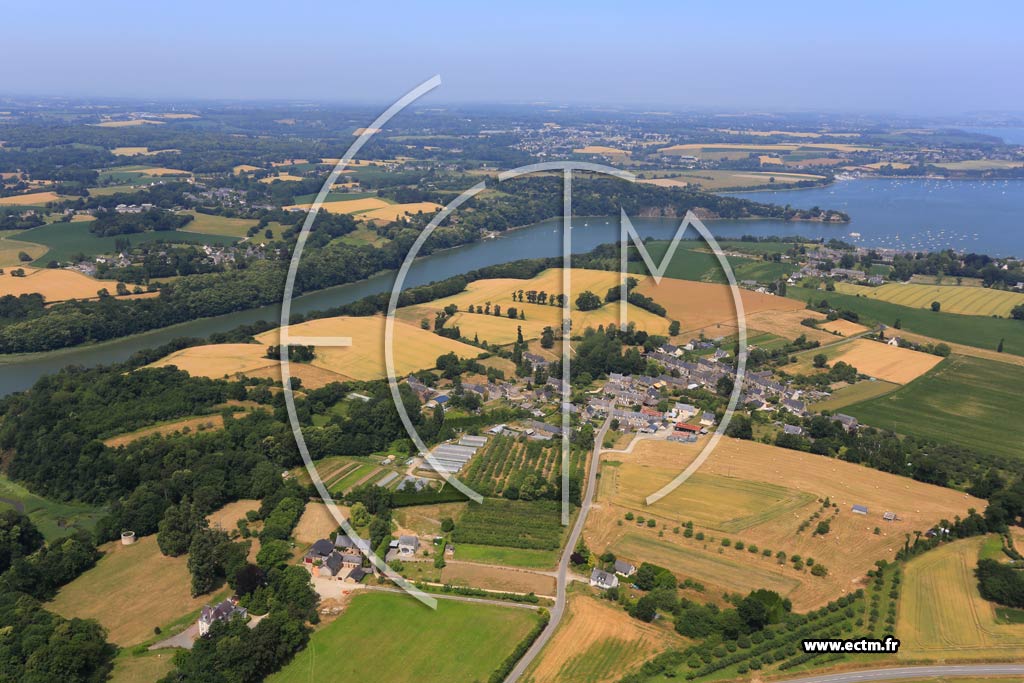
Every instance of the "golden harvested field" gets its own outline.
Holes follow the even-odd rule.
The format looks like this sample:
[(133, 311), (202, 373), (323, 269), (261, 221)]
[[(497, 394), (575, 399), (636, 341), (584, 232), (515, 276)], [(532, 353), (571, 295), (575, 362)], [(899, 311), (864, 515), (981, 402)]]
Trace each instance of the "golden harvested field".
[[(309, 502), (306, 507), (293, 533), (294, 540), (302, 546), (310, 545), (319, 539), (332, 538), (340, 526), (325, 503)], [(336, 506), (339, 512), (346, 520), (349, 515), (349, 508), (342, 506)]]
[[(637, 292), (653, 298), (667, 309), (667, 317), (680, 322), (681, 329), (685, 331), (699, 330), (720, 323), (735, 327), (737, 318), (731, 288), (727, 285), (664, 278), (657, 286), (652, 278), (644, 278), (637, 287)], [(749, 316), (766, 311), (801, 311), (802, 317), (807, 317), (803, 304), (795, 300), (741, 289), (741, 298), (747, 319), (748, 327), (753, 325)], [(708, 336), (717, 336), (708, 329)]]
[(983, 599), (978, 591), (974, 570), (984, 538), (969, 538), (950, 543), (911, 560), (906, 567), (895, 635), (901, 640), (900, 659), (927, 658), (931, 660), (993, 659), (1018, 659), (1024, 655), (1024, 624), (1000, 624), (996, 622), (995, 605)]
[[(360, 380), (378, 379), (386, 375), (384, 352), (385, 316), (368, 316), (364, 317), (339, 317), (314, 320), (290, 327), (290, 336), (319, 337), (352, 337), (351, 347), (318, 347), (312, 366)], [(481, 352), (478, 348), (436, 335), (415, 325), (407, 325), (396, 319), (394, 338), (395, 370), (399, 378), (417, 370), (434, 367), (438, 356), (454, 351), (460, 358), (473, 358)], [(256, 336), (262, 346), (277, 345), (279, 336), (277, 329)]]
[(819, 326), (820, 328), (830, 332), (834, 332), (846, 337), (853, 336), (868, 331), (868, 327), (843, 319), (838, 319), (831, 321), (824, 321)]
[(368, 211), (361, 212), (357, 215), (361, 219), (375, 221), (383, 221), (387, 222), (398, 221), (408, 216), (413, 216), (421, 213), (428, 214), (432, 214), (443, 208), (441, 205), (431, 202), (418, 202), (416, 203), (392, 204), (379, 208)]
[[(367, 197), (365, 198), (348, 200), (332, 201), (327, 201), (321, 204), (321, 210), (333, 213), (354, 214), (390, 206), (387, 201), (374, 197)], [(285, 209), (297, 209), (308, 210), (312, 208), (313, 203), (305, 203), (285, 207)]]
[(662, 486), (666, 482), (665, 469), (646, 465), (630, 464), (615, 468), (608, 476), (608, 486), (614, 485), (613, 493), (616, 504), (643, 514), (653, 513), (671, 518), (679, 515), (679, 510), (686, 510), (688, 518), (700, 527), (731, 533), (736, 533), (799, 509), (816, 500), (815, 494), (769, 483), (754, 481), (744, 481), (719, 475), (696, 472), (687, 483), (648, 508), (644, 502), (645, 497)]
[(574, 153), (583, 154), (592, 154), (614, 156), (628, 156), (631, 152), (617, 148), (599, 145), (589, 145), (578, 149), (574, 149)]
[(625, 618), (620, 608), (585, 594), (572, 594), (569, 598), (566, 613), (560, 626), (525, 678), (528, 683), (611, 683), (662, 651), (681, 646), (688, 642), (663, 624), (648, 624), (635, 619)]
[(836, 289), (841, 293), (867, 297), (913, 308), (930, 308), (932, 301), (939, 301), (943, 312), (956, 313), (968, 315), (1009, 317), (1011, 310), (1017, 305), (1024, 303), (1024, 293), (969, 286), (912, 284), (886, 284), (879, 287), (869, 287), (844, 283), (836, 283)]
[(26, 194), (0, 197), (0, 206), (36, 206), (59, 200), (60, 198), (56, 192), (50, 191)]
[[(940, 520), (965, 515), (968, 508), (983, 509), (986, 502), (961, 493), (837, 460), (749, 441), (724, 438), (699, 472), (681, 487), (649, 508), (639, 502), (681, 472), (705, 445), (649, 440), (639, 442), (631, 453), (606, 454), (605, 459), (620, 463), (602, 466), (597, 502), (584, 532), (589, 546), (599, 553), (608, 548), (635, 564), (648, 559), (716, 588), (733, 591), (772, 586), (792, 599), (797, 610), (817, 607), (856, 587), (877, 559), (892, 559), (907, 533), (928, 528)], [(825, 578), (777, 564), (772, 558), (720, 545), (722, 537), (771, 550), (812, 557), (830, 570)], [(798, 526), (822, 508), (819, 500), (827, 497), (839, 507), (828, 535), (812, 536), (813, 527), (797, 534)], [(628, 524), (617, 526), (627, 509), (658, 521), (656, 529)], [(702, 542), (672, 532), (672, 528), (688, 520), (708, 536)], [(869, 514), (863, 517), (849, 511), (853, 503), (868, 506)], [(891, 523), (881, 520), (883, 512), (894, 511), (900, 519)], [(830, 518), (832, 510), (821, 513), (823, 518)], [(662, 539), (656, 534), (667, 527)]]
[(240, 175), (244, 173), (257, 171), (262, 169), (261, 167), (245, 164), (240, 164), (233, 167), (233, 175)]
[(985, 349), (936, 339), (922, 335), (911, 333), (900, 329), (899, 336), (915, 343), (944, 343), (951, 347), (952, 353), (960, 355), (975, 357), (1016, 365), (1024, 365), (1024, 356), (1007, 353), (1000, 353), (993, 349)]
[(264, 356), (267, 350), (265, 345), (234, 343), (236, 344), (215, 344), (191, 347), (177, 351), (153, 363), (152, 367), (176, 366), (192, 375), (214, 378), (219, 378), (236, 374), (244, 374), (277, 362)]
[(167, 149), (151, 150), (147, 147), (118, 147), (111, 150), (112, 154), (120, 156), (150, 156), (163, 153), (177, 152), (180, 150), (174, 149)]
[(21, 266), (22, 262), (19, 258), (19, 254), (23, 252), (27, 253), (33, 260), (41, 257), (49, 250), (46, 246), (4, 237), (0, 237), (0, 268), (12, 266)]
[(353, 136), (358, 136), (368, 132), (372, 134), (380, 133), (381, 129), (377, 128), (365, 127), (356, 128), (353, 132)]
[[(791, 340), (803, 335), (808, 339), (813, 341), (817, 340), (825, 344), (835, 341), (835, 336), (825, 331), (808, 327), (802, 325), (801, 320), (808, 318), (816, 318), (821, 322), (825, 322), (825, 315), (800, 308), (788, 310), (772, 310), (755, 313), (747, 313), (746, 320), (749, 336), (753, 330), (774, 334)], [(730, 327), (735, 328), (735, 322), (731, 322)]]
[(106, 445), (112, 447), (126, 445), (140, 439), (157, 434), (166, 435), (175, 433), (187, 428), (194, 432), (199, 431), (223, 428), (223, 416), (219, 414), (215, 414), (185, 418), (164, 424), (148, 427), (131, 432), (111, 437), (102, 442)]
[(251, 511), (258, 510), (260, 506), (260, 501), (255, 499), (243, 499), (228, 504), (207, 516), (207, 520), (212, 528), (219, 528), (227, 532), (236, 528), (238, 519), (245, 518), (247, 512)]
[(95, 566), (62, 588), (54, 600), (47, 604), (47, 608), (67, 618), (95, 618), (108, 632), (108, 640), (120, 646), (130, 646), (152, 638), (154, 626), (162, 626), (199, 608), (210, 600), (210, 596), (191, 597), (187, 556), (165, 557), (160, 553), (155, 534), (140, 539), (132, 546), (122, 546), (118, 540), (99, 547), (105, 554)]
[[(466, 290), (455, 295), (420, 305), (399, 309), (395, 316), (417, 327), (423, 318), (433, 320), (435, 312), (450, 304), (458, 306), (458, 311), (447, 325), (459, 327), (464, 337), (471, 338), (477, 334), (480, 340), (500, 344), (514, 343), (520, 325), (526, 339), (538, 338), (545, 326), (559, 327), (561, 319), (561, 307), (544, 304), (513, 301), (513, 292), (535, 290), (557, 295), (562, 292), (562, 269), (548, 269), (529, 279), (499, 278), (470, 282)], [(618, 284), (619, 276), (615, 272), (581, 269), (571, 269), (571, 290), (578, 294), (588, 290), (603, 297), (608, 289)], [(596, 328), (600, 325), (617, 324), (619, 320), (619, 307), (618, 302), (607, 304), (596, 310), (587, 312), (572, 310), (573, 328), (581, 331), (588, 327)], [(628, 320), (652, 334), (667, 334), (669, 320), (632, 305), (628, 308)], [(482, 307), (489, 303), (493, 306), (500, 306), (504, 314), (511, 306), (524, 313), (525, 321), (477, 313), (468, 313), (468, 306)]]
[(96, 298), (99, 290), (105, 288), (114, 293), (117, 281), (97, 280), (76, 271), (61, 269), (39, 269), (23, 267), (26, 274), (22, 277), (13, 277), (9, 271), (0, 276), (0, 295), (19, 295), (29, 293), (39, 293), (49, 302), (79, 299)]
[(269, 176), (261, 178), (259, 182), (269, 184), (276, 181), (289, 182), (298, 182), (306, 179), (301, 176), (287, 173), (279, 173), (275, 176)]
[(139, 169), (144, 175), (152, 177), (175, 176), (192, 176), (190, 172), (184, 170), (162, 167), (153, 167), (147, 168)]
[(942, 361), (942, 357), (909, 349), (890, 346), (886, 344), (866, 339), (858, 339), (842, 344), (840, 352), (831, 358), (831, 363), (842, 361), (854, 366), (860, 372), (876, 378), (900, 384), (905, 384), (924, 374)]
[(555, 596), (555, 581), (553, 577), (516, 569), (487, 566), (470, 563), (450, 561), (441, 573), (441, 581), (446, 584), (476, 587), (486, 589), (551, 596)]

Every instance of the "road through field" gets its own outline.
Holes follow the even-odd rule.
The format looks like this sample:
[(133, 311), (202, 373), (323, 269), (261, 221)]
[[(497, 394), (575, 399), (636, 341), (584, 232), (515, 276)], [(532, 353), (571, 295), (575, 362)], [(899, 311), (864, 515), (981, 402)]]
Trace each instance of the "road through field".
[(846, 672), (787, 679), (778, 683), (867, 683), (900, 680), (912, 680), (943, 677), (947, 678), (964, 677), (981, 678), (991, 676), (1024, 675), (1024, 664), (978, 664), (976, 665), (944, 666), (919, 666)]
[(568, 569), (569, 561), (579, 539), (591, 508), (596, 488), (596, 482), (603, 442), (612, 420), (610, 415), (602, 425), (595, 437), (592, 461), (579, 515), (569, 537), (558, 566), (556, 598), (555, 604), (550, 611), (550, 620), (547, 626), (505, 679), (506, 683), (516, 683), (546, 645), (556, 630), (565, 612)]

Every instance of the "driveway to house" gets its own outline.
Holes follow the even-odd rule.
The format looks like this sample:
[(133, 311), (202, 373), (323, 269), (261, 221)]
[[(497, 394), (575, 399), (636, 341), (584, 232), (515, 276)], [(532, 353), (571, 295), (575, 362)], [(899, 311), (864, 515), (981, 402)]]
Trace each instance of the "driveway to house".
[(596, 489), (597, 477), (604, 439), (610, 426), (611, 419), (610, 415), (602, 425), (595, 438), (594, 453), (580, 512), (561, 556), (556, 579), (557, 593), (555, 604), (550, 610), (550, 620), (547, 626), (505, 679), (506, 683), (513, 683), (519, 680), (522, 675), (548, 642), (556, 630), (564, 614), (566, 602), (566, 591), (569, 573), (568, 568), (570, 557), (576, 547), (591, 508)]
[(169, 648), (177, 648), (192, 649), (194, 641), (199, 637), (198, 623), (193, 623), (185, 630), (175, 635), (149, 646), (148, 650), (153, 650)]

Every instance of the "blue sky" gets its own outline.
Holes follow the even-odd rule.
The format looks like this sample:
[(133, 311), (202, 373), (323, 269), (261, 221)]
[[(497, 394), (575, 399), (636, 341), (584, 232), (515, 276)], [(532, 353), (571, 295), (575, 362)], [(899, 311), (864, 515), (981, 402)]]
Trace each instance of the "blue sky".
[(82, 3), (61, 1), (3, 4), (4, 59), (0, 63), (0, 93), (179, 98), (302, 99), (384, 102), (437, 72), (445, 83), (428, 101), (599, 103), (636, 107), (858, 111), (941, 113), (984, 110), (1023, 110), (1024, 41), (1019, 34), (1024, 11), (1011, 3), (877, 2), (533, 2), (529, 0), (499, 3), (438, 2), (404, 3), (175, 1)]

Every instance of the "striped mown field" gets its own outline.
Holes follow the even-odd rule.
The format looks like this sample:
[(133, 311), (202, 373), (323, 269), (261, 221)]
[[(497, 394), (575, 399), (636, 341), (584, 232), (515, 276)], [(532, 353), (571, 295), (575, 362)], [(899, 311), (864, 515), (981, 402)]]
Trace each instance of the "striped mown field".
[(836, 283), (836, 290), (842, 293), (876, 299), (912, 308), (930, 308), (933, 301), (939, 301), (942, 311), (967, 315), (1009, 317), (1011, 310), (1016, 306), (1024, 303), (1024, 294), (981, 287), (948, 285), (904, 284), (889, 283), (876, 288), (844, 283)]

